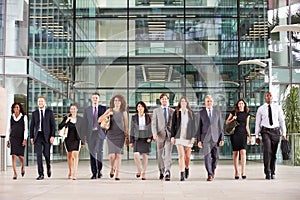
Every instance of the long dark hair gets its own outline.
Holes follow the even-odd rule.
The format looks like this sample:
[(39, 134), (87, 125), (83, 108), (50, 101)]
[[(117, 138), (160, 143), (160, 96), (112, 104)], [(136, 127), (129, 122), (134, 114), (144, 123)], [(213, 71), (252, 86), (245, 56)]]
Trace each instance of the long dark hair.
[(239, 111), (238, 103), (241, 101), (243, 102), (245, 106), (244, 107), (244, 111), (247, 113), (249, 113), (249, 107), (247, 105), (246, 101), (243, 99), (239, 99), (236, 103), (233, 109), (234, 114), (235, 113), (238, 113)]
[(143, 101), (139, 101), (138, 103), (137, 101), (136, 108), (136, 112), (138, 112), (137, 107), (139, 104), (144, 108), (144, 113), (148, 113), (148, 109), (146, 105)]
[(178, 116), (179, 118), (179, 111), (181, 107), (181, 100), (184, 99), (185, 99), (186, 103), (187, 101), (187, 106), (188, 112), (191, 118), (193, 117), (191, 108), (188, 100), (187, 97), (184, 96), (180, 98), (177, 106), (175, 110), (177, 118)]
[(15, 113), (14, 112), (14, 108), (17, 104), (20, 108), (20, 114), (21, 112), (24, 116), (26, 114), (21, 103), (17, 102), (16, 102), (12, 104), (11, 109), (11, 114)]

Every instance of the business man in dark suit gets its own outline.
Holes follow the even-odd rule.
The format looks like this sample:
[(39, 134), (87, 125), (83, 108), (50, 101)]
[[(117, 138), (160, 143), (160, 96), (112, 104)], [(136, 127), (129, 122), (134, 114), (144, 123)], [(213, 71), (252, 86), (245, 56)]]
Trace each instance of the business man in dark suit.
[(197, 134), (198, 138), (198, 147), (201, 148), (203, 147), (204, 157), (205, 161), (205, 165), (208, 175), (207, 181), (212, 181), (215, 176), (215, 171), (219, 157), (219, 150), (218, 146), (223, 146), (224, 144), (223, 122), (221, 113), (219, 110), (213, 109), (213, 98), (208, 94), (205, 99), (205, 106), (207, 107), (199, 112), (199, 121)]
[(83, 117), (84, 121), (84, 125), (86, 133), (85, 133), (87, 141), (90, 154), (90, 163), (92, 175), (91, 179), (101, 178), (102, 176), (102, 168), (103, 150), (103, 146), (104, 140), (106, 136), (106, 132), (101, 128), (99, 124), (105, 117), (106, 116), (102, 116), (105, 112), (107, 108), (105, 106), (99, 105), (100, 95), (100, 94), (96, 92), (92, 94), (92, 105), (85, 108)]
[(37, 180), (44, 180), (44, 171), (43, 167), (42, 154), (44, 155), (47, 167), (47, 173), (48, 177), (51, 177), (50, 154), (50, 149), (55, 137), (55, 126), (56, 128), (55, 121), (53, 111), (47, 108), (46, 107), (46, 98), (43, 96), (39, 96), (37, 101), (38, 105), (38, 109), (32, 112), (32, 116), (30, 128), (30, 132), (31, 144), (34, 145), (34, 149), (37, 155), (38, 175)]

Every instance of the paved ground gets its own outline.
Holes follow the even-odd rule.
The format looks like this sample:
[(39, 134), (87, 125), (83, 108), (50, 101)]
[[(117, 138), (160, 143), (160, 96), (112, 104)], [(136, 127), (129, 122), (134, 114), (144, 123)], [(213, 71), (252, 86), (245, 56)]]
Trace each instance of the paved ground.
[(121, 180), (117, 181), (109, 178), (109, 169), (107, 160), (104, 163), (103, 178), (95, 180), (90, 180), (89, 161), (80, 161), (77, 180), (71, 180), (67, 179), (67, 166), (66, 162), (52, 163), (52, 177), (39, 181), (34, 180), (37, 176), (36, 166), (32, 166), (26, 167), (26, 173), (24, 177), (19, 176), (17, 180), (12, 180), (12, 170), (9, 166), (6, 172), (0, 172), (0, 200), (32, 200), (81, 199), (95, 199), (112, 200), (116, 199), (123, 200), (153, 199), (157, 200), (192, 199), (202, 200), (213, 199), (211, 200), (224, 199), (236, 200), (245, 199), (270, 199), (274, 200), (278, 199), (296, 200), (300, 200), (300, 167), (296, 167), (283, 165), (277, 165), (277, 174), (275, 180), (265, 180), (263, 172), (263, 164), (255, 162), (247, 162), (247, 180), (234, 180), (233, 166), (230, 161), (220, 161), (216, 173), (216, 178), (211, 182), (207, 182), (203, 161), (193, 161), (190, 168), (190, 178), (184, 182), (180, 182), (177, 161), (173, 161), (171, 182), (159, 181), (156, 161), (150, 161), (148, 169), (147, 180), (143, 181), (135, 178), (136, 170), (132, 160), (128, 161), (123, 161), (122, 166)]

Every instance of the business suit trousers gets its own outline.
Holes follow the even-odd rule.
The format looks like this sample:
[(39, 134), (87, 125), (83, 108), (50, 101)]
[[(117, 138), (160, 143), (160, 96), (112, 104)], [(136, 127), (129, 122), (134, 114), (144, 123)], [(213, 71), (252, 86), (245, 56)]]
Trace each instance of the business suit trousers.
[(103, 148), (104, 140), (99, 138), (97, 132), (93, 132), (92, 134), (94, 134), (89, 138), (88, 142), (88, 146), (90, 154), (90, 161), (91, 171), (93, 175), (97, 175), (96, 174), (101, 172), (102, 168), (103, 152)]
[(34, 147), (37, 157), (38, 173), (40, 176), (45, 174), (44, 173), (42, 156), (43, 154), (46, 162), (46, 164), (48, 172), (51, 168), (50, 163), (50, 148), (51, 146), (50, 141), (45, 141), (44, 133), (43, 132), (39, 132), (37, 136), (37, 138), (35, 142), (34, 143)]
[(263, 145), (264, 154), (263, 152), (264, 168), (264, 173), (267, 175), (271, 175), (269, 174), (275, 175), (275, 171), (276, 155), (280, 138), (280, 133), (279, 129), (268, 129), (262, 128), (261, 132)]
[(157, 153), (158, 167), (160, 171), (161, 174), (165, 174), (163, 173), (168, 170), (170, 171), (171, 165), (171, 158), (173, 143), (172, 145), (171, 141), (169, 137), (158, 136), (157, 142)]
[(205, 162), (205, 166), (208, 174), (208, 176), (212, 176), (214, 171), (215, 171), (217, 164), (217, 163), (219, 159), (219, 149), (217, 145), (217, 143), (213, 142), (204, 142), (203, 145), (203, 149)]

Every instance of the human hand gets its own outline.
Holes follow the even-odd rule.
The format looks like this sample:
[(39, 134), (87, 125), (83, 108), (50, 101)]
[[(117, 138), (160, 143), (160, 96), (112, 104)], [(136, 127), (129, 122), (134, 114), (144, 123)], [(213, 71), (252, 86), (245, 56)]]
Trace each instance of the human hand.
[(11, 142), (7, 141), (7, 148), (10, 148), (10, 143)]
[(256, 138), (256, 144), (258, 144), (258, 146), (261, 142), (259, 138)]
[(25, 138), (22, 143), (22, 146), (26, 146), (27, 144), (27, 140)]
[(129, 146), (132, 147), (135, 145), (132, 143), (130, 143)]
[(219, 146), (223, 146), (224, 145), (224, 141), (222, 139), (219, 143)]
[(195, 138), (192, 138), (190, 141), (191, 144), (194, 144), (195, 140)]
[(248, 136), (248, 143), (251, 144), (252, 142), (252, 140), (250, 136)]
[(151, 141), (151, 139), (149, 137), (147, 140), (147, 143), (150, 143)]
[(237, 116), (233, 116), (233, 120), (236, 120), (237, 118)]
[(200, 140), (198, 143), (198, 147), (201, 148), (202, 148), (202, 142)]
[(175, 144), (175, 138), (173, 137), (171, 137), (171, 143), (174, 144)]
[(31, 139), (31, 144), (34, 145), (34, 141), (35, 140)]
[(153, 135), (153, 140), (157, 140), (157, 135)]
[(53, 144), (54, 141), (54, 137), (52, 135), (50, 138), (50, 144)]

